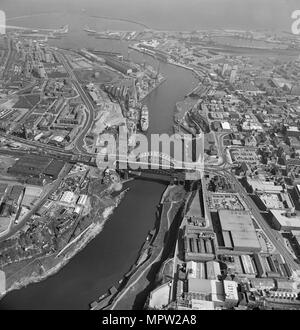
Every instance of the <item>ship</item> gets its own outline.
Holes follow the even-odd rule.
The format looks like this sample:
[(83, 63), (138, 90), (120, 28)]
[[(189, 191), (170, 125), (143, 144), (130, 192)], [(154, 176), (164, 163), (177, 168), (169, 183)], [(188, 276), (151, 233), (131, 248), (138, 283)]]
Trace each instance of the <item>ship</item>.
[(90, 34), (95, 34), (98, 32), (95, 30), (90, 29), (87, 25), (84, 27), (84, 31), (89, 33)]
[(66, 26), (63, 26), (58, 29), (53, 31), (54, 34), (65, 35), (63, 34), (68, 34), (69, 30), (69, 25), (64, 25)]
[(140, 124), (142, 132), (143, 131), (147, 131), (147, 130), (149, 126), (149, 114), (148, 107), (145, 105), (143, 105), (141, 112)]
[(129, 119), (127, 123), (128, 133), (128, 146), (131, 147), (135, 147), (136, 145), (136, 126), (134, 122), (130, 120)]

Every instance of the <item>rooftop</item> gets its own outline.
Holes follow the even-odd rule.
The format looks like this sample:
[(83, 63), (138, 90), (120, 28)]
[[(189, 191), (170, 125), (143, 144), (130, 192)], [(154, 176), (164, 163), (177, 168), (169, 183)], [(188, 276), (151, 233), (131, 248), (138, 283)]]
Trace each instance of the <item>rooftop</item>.
[(260, 250), (261, 248), (255, 230), (250, 214), (246, 211), (224, 210), (219, 210), (218, 212), (221, 226), (223, 233), (228, 232), (232, 241), (234, 250)]
[(271, 212), (274, 217), (280, 225), (282, 227), (287, 227), (300, 229), (300, 217), (299, 215), (293, 216), (288, 216), (285, 214), (287, 213), (282, 210), (271, 210)]

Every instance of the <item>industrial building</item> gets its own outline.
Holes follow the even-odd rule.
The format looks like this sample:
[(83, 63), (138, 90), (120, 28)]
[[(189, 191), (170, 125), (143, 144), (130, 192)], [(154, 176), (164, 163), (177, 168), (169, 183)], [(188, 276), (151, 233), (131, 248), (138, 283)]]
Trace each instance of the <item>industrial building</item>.
[(188, 211), (185, 216), (186, 219), (188, 224), (196, 226), (200, 226), (204, 227), (206, 224), (204, 207), (201, 206), (200, 199), (203, 196), (200, 196), (200, 192), (198, 190), (190, 206)]
[(224, 288), (222, 282), (217, 280), (195, 279), (189, 279), (188, 282), (188, 292), (184, 295), (187, 300), (197, 299), (198, 300), (204, 300), (213, 301), (216, 303), (223, 303), (224, 301), (225, 294), (224, 293)]
[(106, 65), (107, 65), (118, 71), (119, 71), (124, 74), (129, 74), (133, 72), (133, 68), (128, 63), (119, 61), (115, 59), (109, 57), (105, 57), (105, 61)]
[(299, 288), (297, 287), (297, 283), (291, 280), (282, 279), (278, 278), (274, 279), (270, 278), (256, 278), (250, 280), (251, 286), (254, 289), (258, 291), (264, 291), (268, 292), (268, 297), (273, 298), (287, 302), (292, 301), (289, 299), (296, 299), (299, 293)]
[(6, 292), (6, 277), (5, 272), (4, 272), (0, 270), (0, 296)]
[(263, 203), (265, 207), (264, 210), (272, 210), (270, 209), (279, 210), (287, 209), (290, 210), (294, 210), (294, 205), (290, 196), (289, 193), (279, 192), (261, 192), (257, 194), (260, 199)]
[(242, 252), (244, 251), (251, 252), (260, 251), (261, 249), (255, 230), (250, 214), (246, 211), (226, 210), (219, 210), (218, 212), (221, 230), (218, 234), (219, 234), (218, 240), (219, 246), (223, 248)]
[(171, 299), (170, 295), (171, 293), (171, 284), (172, 283), (168, 282), (161, 285), (156, 288), (150, 293), (149, 302), (149, 306), (150, 308), (161, 309), (168, 305), (168, 304)]
[(87, 202), (88, 198), (88, 196), (86, 195), (80, 195), (80, 196), (77, 202), (78, 205), (85, 206)]
[(24, 197), (22, 203), (22, 205), (27, 207), (30, 208), (33, 204), (41, 195), (43, 190), (42, 189), (42, 188), (34, 186), (27, 186), (25, 189)]
[(188, 279), (192, 278), (207, 279), (211, 280), (216, 279), (221, 275), (220, 265), (219, 262), (215, 261), (202, 262), (188, 261), (186, 265), (186, 269), (187, 277)]
[(234, 281), (224, 280), (223, 282), (225, 298), (225, 301), (228, 307), (228, 305), (236, 306), (239, 300), (238, 291), (238, 284)]
[(210, 192), (207, 198), (209, 207), (211, 210), (211, 212), (215, 212), (220, 209), (243, 210), (245, 209), (245, 208), (241, 202), (241, 201), (238, 194), (228, 193), (214, 193)]
[(250, 255), (246, 255), (242, 254), (243, 255), (220, 255), (219, 257), (226, 266), (227, 267), (226, 271), (228, 276), (231, 275), (236, 275), (240, 277), (244, 277), (251, 278), (256, 276), (257, 275), (257, 271), (255, 265), (255, 264)]
[(257, 270), (258, 277), (272, 277), (276, 278), (281, 277), (289, 277), (292, 275), (292, 271), (290, 268), (281, 257), (281, 256), (276, 254), (268, 255), (255, 254), (253, 256), (254, 261), (256, 270)]
[(215, 255), (214, 233), (209, 231), (203, 231), (193, 226), (193, 227), (187, 225), (185, 228), (184, 239), (183, 238), (184, 244), (184, 250), (185, 260), (188, 261), (192, 260), (197, 261), (206, 261), (213, 260)]
[(78, 198), (78, 194), (77, 196), (74, 192), (70, 191), (65, 191), (60, 199), (60, 201), (62, 204), (69, 205), (75, 205), (76, 202)]
[(276, 184), (272, 181), (268, 181), (256, 179), (253, 179), (247, 178), (247, 181), (254, 191), (260, 191), (270, 193), (280, 193), (283, 189), (281, 185), (274, 185)]
[(238, 295), (238, 286), (236, 282), (227, 280), (223, 281), (214, 280), (198, 279), (189, 279), (187, 287), (189, 291), (184, 295), (186, 300), (190, 301), (195, 300), (206, 301), (210, 301), (214, 302), (215, 306), (228, 306), (226, 307), (236, 306), (239, 300)]
[(272, 217), (272, 221), (273, 225), (276, 230), (282, 230), (287, 231), (296, 230), (300, 230), (300, 216), (293, 214), (293, 213), (282, 210), (271, 210)]

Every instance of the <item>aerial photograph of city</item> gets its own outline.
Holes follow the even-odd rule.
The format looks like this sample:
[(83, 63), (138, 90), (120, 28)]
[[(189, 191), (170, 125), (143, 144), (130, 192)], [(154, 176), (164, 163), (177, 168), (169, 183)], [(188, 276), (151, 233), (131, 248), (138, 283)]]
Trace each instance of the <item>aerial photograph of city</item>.
[[(107, 316), (101, 321), (105, 325), (156, 325), (167, 321), (162, 318), (169, 313), (178, 317), (168, 323), (199, 325), (199, 312), (208, 310), (300, 310), (300, 0), (0, 0), (0, 310), (97, 310)], [(130, 311), (149, 313), (147, 319), (130, 318)], [(119, 311), (128, 311), (128, 317), (117, 317)]]

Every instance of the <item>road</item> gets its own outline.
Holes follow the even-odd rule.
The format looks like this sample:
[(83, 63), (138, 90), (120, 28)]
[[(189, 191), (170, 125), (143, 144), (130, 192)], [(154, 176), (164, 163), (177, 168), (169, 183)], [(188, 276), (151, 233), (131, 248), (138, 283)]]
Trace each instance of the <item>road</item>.
[(261, 227), (272, 242), (272, 243), (285, 260), (293, 270), (300, 270), (300, 264), (296, 263), (294, 259), (287, 249), (285, 245), (282, 237), (280, 233), (270, 227), (270, 226), (263, 217), (260, 212), (260, 211), (254, 202), (249, 196), (242, 185), (235, 176), (225, 170), (221, 170), (227, 178), (228, 178), (229, 182), (233, 183), (235, 189), (240, 195), (243, 199), (251, 212)]
[[(234, 175), (223, 167), (217, 166), (206, 166), (204, 170), (214, 172), (217, 174), (220, 174), (227, 177), (228, 181), (232, 183), (235, 189), (243, 199), (250, 211), (253, 215), (263, 230), (277, 250), (282, 256), (289, 265), (293, 271), (300, 270), (300, 266), (294, 259), (286, 247), (283, 238), (279, 232), (271, 228), (262, 215), (259, 209), (254, 202), (251, 197), (249, 197), (246, 191), (242, 185)], [(218, 149), (222, 154), (224, 148), (223, 143), (223, 139), (226, 134), (220, 134), (217, 138)], [(223, 164), (226, 165), (226, 162)]]
[(80, 131), (79, 135), (76, 139), (76, 147), (75, 147), (80, 153), (87, 154), (87, 152), (84, 148), (84, 139), (86, 135), (91, 127), (94, 121), (95, 108), (94, 105), (87, 95), (85, 91), (83, 89), (66, 58), (64, 54), (57, 51), (56, 50), (56, 54), (59, 59), (68, 73), (77, 91), (81, 97), (84, 103), (87, 110), (86, 113), (86, 121), (84, 125)]
[(254, 202), (248, 195), (246, 191), (242, 185), (234, 175), (226, 170), (222, 168), (215, 166), (211, 166), (209, 167), (205, 167), (205, 171), (226, 177), (228, 181), (234, 186), (235, 190), (242, 198), (253, 215), (256, 220), (277, 250), (282, 256), (285, 260), (288, 265), (295, 271), (300, 270), (300, 266), (294, 259), (286, 247), (283, 238), (279, 232), (271, 228), (264, 218), (261, 214), (259, 209)]

